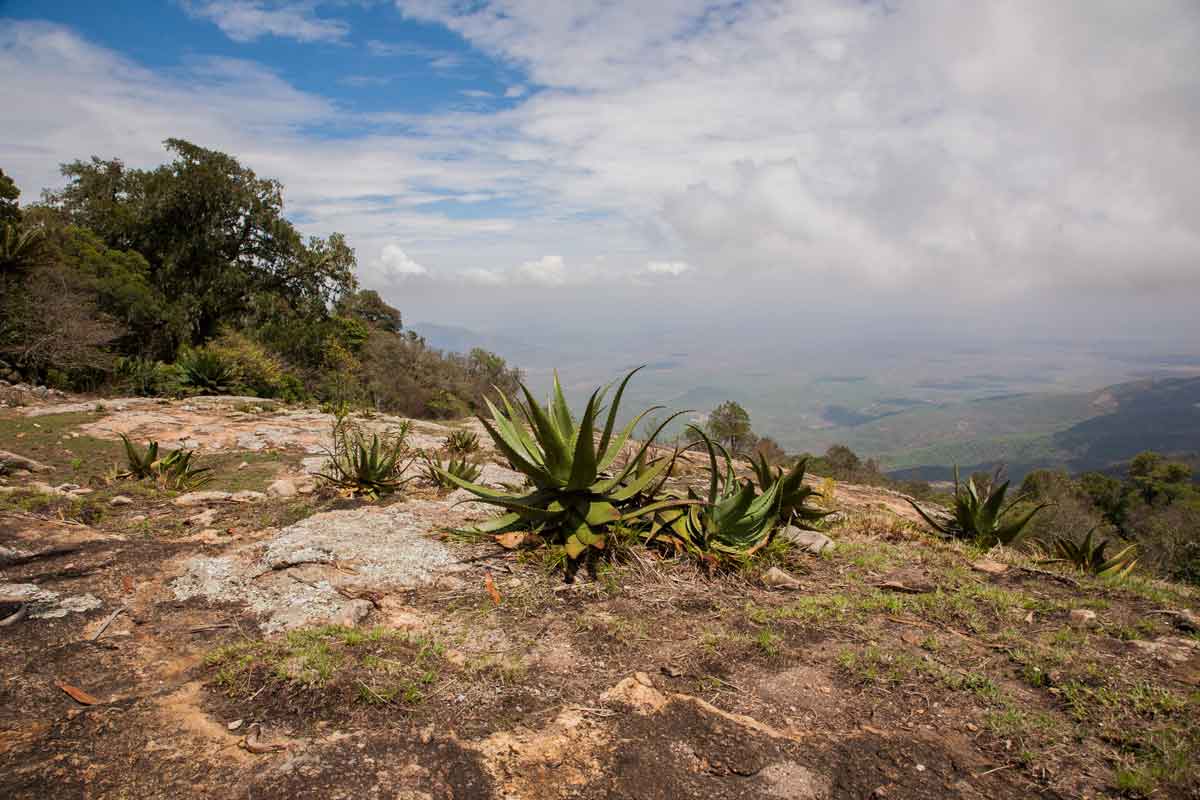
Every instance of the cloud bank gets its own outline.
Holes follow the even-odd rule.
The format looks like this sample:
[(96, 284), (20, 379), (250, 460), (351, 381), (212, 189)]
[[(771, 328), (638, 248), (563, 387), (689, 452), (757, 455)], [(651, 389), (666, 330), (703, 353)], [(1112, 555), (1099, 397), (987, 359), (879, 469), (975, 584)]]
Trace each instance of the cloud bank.
[[(752, 278), (778, 300), (820, 284), (847, 295), (921, 296), (934, 303), (969, 304), (988, 294), (1049, 297), (1082, 313), (1094, 297), (1167, 303), (1200, 296), (1200, 6), (1189, 0), (1165, 0), (1149, 5), (1110, 0), (1078, 4), (1019, 0), (866, 2), (767, 0), (760, 2), (579, 2), (400, 0), (396, 13), (448, 28), (524, 76), (497, 105), (354, 116), (249, 61), (198, 59), (170, 75), (153, 73), (60, 27), (21, 23), (0, 30), (0, 103), (10, 111), (0, 138), (7, 163), (27, 192), (55, 182), (54, 163), (95, 153), (143, 165), (161, 160), (160, 140), (176, 135), (235, 153), (256, 169), (284, 180), (290, 210), (312, 232), (345, 231), (359, 251), (367, 281), (421, 276), (420, 301), (451, 311), (469, 290), (483, 298), (535, 285), (582, 304), (594, 295), (579, 288), (683, 279), (720, 298)], [(195, 6), (240, 42), (267, 35), (336, 42), (351, 33), (307, 6), (226, 1)], [(379, 56), (406, 52), (404, 43), (372, 42)], [(335, 139), (310, 133), (336, 123)]]

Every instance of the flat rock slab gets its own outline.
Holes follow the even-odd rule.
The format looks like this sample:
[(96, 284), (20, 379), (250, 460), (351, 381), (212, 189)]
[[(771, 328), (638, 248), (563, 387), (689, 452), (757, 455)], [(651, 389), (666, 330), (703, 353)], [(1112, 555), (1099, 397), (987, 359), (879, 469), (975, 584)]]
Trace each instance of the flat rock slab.
[[(334, 417), (316, 410), (288, 408), (272, 401), (249, 397), (215, 396), (168, 401), (139, 398), (103, 401), (102, 408), (119, 412), (80, 426), (81, 433), (99, 438), (116, 439), (123, 434), (136, 441), (153, 440), (170, 447), (197, 448), (210, 451), (235, 450), (257, 451), (280, 448), (296, 449), (315, 454), (323, 453), (328, 445)], [(452, 427), (426, 421), (408, 421), (411, 427), (407, 442), (414, 449), (439, 450)], [(369, 418), (355, 417), (354, 421), (368, 432), (382, 433), (403, 424), (404, 418), (386, 415), (374, 415)], [(33, 410), (29, 414), (63, 413), (70, 411), (97, 410), (96, 403), (46, 405)], [(487, 439), (480, 439), (483, 451), (488, 453)], [(473, 430), (483, 430), (476, 422), (466, 425)]]
[(171, 581), (170, 587), (178, 600), (198, 598), (219, 602), (243, 602), (249, 610), (264, 617), (263, 630), (270, 632), (355, 616), (355, 595), (365, 591), (385, 593), (433, 583), (439, 576), (463, 570), (457, 555), (430, 535), (445, 527), (463, 526), (482, 518), (486, 512), (453, 505), (449, 499), (415, 500), (383, 507), (373, 506), (320, 513), (282, 530), (269, 539), (241, 547), (221, 556), (192, 558), (183, 563), (183, 574)]

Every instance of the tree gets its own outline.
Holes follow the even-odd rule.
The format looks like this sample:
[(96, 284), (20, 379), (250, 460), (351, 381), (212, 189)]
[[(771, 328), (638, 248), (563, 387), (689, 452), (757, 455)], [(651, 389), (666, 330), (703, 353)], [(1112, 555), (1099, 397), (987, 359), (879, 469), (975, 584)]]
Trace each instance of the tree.
[(754, 437), (748, 412), (737, 402), (730, 400), (720, 404), (709, 414), (706, 427), (712, 437), (723, 444), (733, 453), (741, 452), (753, 445)]
[(836, 444), (828, 448), (824, 457), (836, 477), (843, 480), (851, 478), (862, 468), (861, 460), (848, 446)]
[(21, 213), (18, 203), (20, 191), (13, 180), (0, 169), (0, 228), (6, 225), (17, 225), (21, 219)]
[(1128, 477), (1147, 505), (1159, 502), (1170, 504), (1190, 485), (1191, 469), (1186, 463), (1168, 461), (1161, 454), (1146, 450), (1133, 458), (1128, 467)]
[(223, 324), (266, 323), (265, 314), (281, 315), (288, 312), (305, 320), (326, 317), (330, 303), (355, 289), (354, 254), (340, 234), (305, 241), (283, 214), (282, 186), (275, 180), (261, 179), (232, 157), (179, 139), (169, 139), (164, 143), (175, 159), (153, 170), (128, 169), (120, 160), (75, 161), (61, 168), (70, 183), (60, 192), (46, 194), (47, 201), (66, 221), (95, 231), (110, 249), (137, 251), (148, 261), (150, 282), (173, 306), (167, 316), (185, 320), (183, 340), (169, 343), (159, 355), (171, 359), (178, 344), (200, 344), (216, 336)]
[(756, 455), (760, 455), (766, 460), (768, 464), (778, 464), (782, 462), (787, 458), (786, 453), (783, 449), (775, 440), (770, 437), (765, 436), (758, 439), (754, 445), (752, 452)]
[(355, 317), (380, 330), (398, 333), (402, 330), (402, 319), (400, 311), (385, 302), (375, 290), (361, 290), (341, 297), (337, 304), (337, 309), (340, 314)]

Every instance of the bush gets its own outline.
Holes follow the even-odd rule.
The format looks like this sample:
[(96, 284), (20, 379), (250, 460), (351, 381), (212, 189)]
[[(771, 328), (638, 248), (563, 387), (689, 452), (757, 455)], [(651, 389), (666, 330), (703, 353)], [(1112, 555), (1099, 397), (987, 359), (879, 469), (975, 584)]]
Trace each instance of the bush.
[(176, 363), (181, 375), (181, 385), (187, 390), (195, 394), (222, 395), (235, 393), (237, 388), (238, 375), (232, 364), (228, 362), (218, 353), (206, 349), (192, 350), (188, 349), (182, 352)]
[(215, 355), (233, 370), (239, 391), (266, 398), (276, 398), (291, 401), (303, 400), (303, 386), (297, 377), (289, 373), (282, 360), (245, 334), (237, 331), (227, 331), (206, 346), (204, 350)]

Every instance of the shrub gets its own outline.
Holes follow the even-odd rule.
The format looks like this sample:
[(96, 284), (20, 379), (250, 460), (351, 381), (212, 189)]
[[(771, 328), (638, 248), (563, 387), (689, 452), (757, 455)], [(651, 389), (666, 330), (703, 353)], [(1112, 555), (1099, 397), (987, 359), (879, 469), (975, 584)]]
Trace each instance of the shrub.
[(246, 335), (235, 331), (227, 331), (203, 349), (227, 364), (236, 376), (236, 382), (241, 391), (247, 391), (259, 397), (298, 400), (303, 398), (303, 390), (298, 378), (288, 373), (282, 361), (263, 346)]
[(1024, 495), (1018, 495), (1006, 507), (1004, 503), (1010, 481), (998, 483), (1001, 470), (997, 468), (986, 490), (982, 490), (973, 475), (965, 484), (960, 483), (958, 469), (956, 465), (953, 517), (938, 522), (911, 500), (907, 500), (924, 520), (945, 538), (967, 539), (985, 546), (997, 544), (1011, 545), (1017, 541), (1032, 518), (1049, 504), (1042, 503), (1005, 524), (1004, 519), (1016, 504), (1026, 499)]
[(182, 391), (181, 372), (177, 366), (139, 357), (118, 358), (116, 373), (117, 381), (124, 390), (140, 396), (176, 396)]

